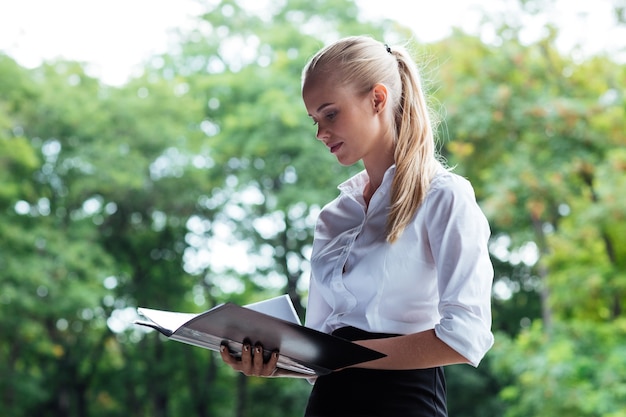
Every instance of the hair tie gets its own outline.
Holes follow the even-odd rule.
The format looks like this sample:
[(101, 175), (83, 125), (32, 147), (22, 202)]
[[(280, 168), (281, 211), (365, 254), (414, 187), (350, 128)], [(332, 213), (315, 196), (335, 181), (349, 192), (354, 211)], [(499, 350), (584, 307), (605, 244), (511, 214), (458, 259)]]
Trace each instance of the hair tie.
[(391, 49), (389, 45), (385, 43), (384, 46), (387, 52), (390, 54), (392, 53)]

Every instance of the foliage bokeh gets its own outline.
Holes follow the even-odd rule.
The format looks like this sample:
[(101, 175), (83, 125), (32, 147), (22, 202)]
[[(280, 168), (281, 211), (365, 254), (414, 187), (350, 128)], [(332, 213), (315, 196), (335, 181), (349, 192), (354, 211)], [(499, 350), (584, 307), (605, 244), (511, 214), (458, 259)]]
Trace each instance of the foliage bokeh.
[[(0, 393), (5, 414), (11, 416), (280, 416), (301, 414), (310, 386), (302, 380), (244, 378), (225, 368), (213, 353), (170, 341), (132, 325), (137, 305), (196, 313), (228, 300), (243, 304), (288, 292), (302, 317), (306, 308), (306, 285), (313, 224), (319, 208), (336, 194), (336, 184), (361, 168), (340, 166), (318, 144), (300, 98), (300, 72), (308, 57), (327, 41), (342, 35), (367, 33), (391, 44), (413, 38), (409, 30), (391, 21), (363, 22), (353, 1), (288, 1), (275, 5), (264, 18), (230, 0), (210, 3), (192, 30), (179, 34), (178, 49), (147, 61), (143, 74), (120, 87), (109, 87), (88, 76), (80, 63), (57, 61), (26, 70), (8, 56), (0, 54), (0, 358)], [(447, 369), (451, 416), (623, 416), (626, 408), (626, 330), (623, 308), (626, 293), (626, 168), (626, 68), (605, 55), (580, 59), (555, 49), (556, 28), (534, 43), (522, 43), (519, 27), (507, 17), (490, 16), (490, 24), (498, 28), (496, 44), (459, 31), (433, 44), (410, 43), (424, 71), (433, 107), (441, 116), (438, 133), (442, 153), (457, 172), (471, 180), (492, 227), (491, 253), (496, 271), (493, 302), (496, 344), (478, 369), (458, 365)]]

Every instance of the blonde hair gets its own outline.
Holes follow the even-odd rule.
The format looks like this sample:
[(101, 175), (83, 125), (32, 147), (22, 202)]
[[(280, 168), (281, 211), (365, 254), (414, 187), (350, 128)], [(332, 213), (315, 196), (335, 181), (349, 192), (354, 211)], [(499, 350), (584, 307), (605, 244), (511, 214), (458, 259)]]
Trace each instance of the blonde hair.
[(403, 47), (389, 47), (367, 36), (355, 36), (342, 39), (320, 50), (304, 68), (302, 76), (302, 85), (311, 80), (324, 79), (342, 85), (349, 85), (359, 94), (366, 94), (378, 83), (385, 85), (389, 93), (393, 116), (392, 125), (395, 143), (394, 157), (396, 170), (391, 189), (391, 204), (386, 227), (387, 241), (391, 243), (396, 241), (410, 222), (424, 199), (436, 170), (441, 165), (436, 156), (433, 128), (419, 72), (414, 61)]

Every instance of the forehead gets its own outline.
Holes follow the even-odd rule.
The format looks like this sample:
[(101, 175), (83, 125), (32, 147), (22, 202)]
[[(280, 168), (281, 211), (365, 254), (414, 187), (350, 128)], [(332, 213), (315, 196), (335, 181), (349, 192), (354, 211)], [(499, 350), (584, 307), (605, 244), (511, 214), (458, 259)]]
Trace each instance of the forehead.
[(330, 80), (311, 80), (304, 83), (302, 91), (302, 97), (306, 108), (311, 115), (318, 111), (319, 108), (329, 104), (335, 104), (350, 99), (353, 95), (351, 89), (344, 85), (338, 85)]

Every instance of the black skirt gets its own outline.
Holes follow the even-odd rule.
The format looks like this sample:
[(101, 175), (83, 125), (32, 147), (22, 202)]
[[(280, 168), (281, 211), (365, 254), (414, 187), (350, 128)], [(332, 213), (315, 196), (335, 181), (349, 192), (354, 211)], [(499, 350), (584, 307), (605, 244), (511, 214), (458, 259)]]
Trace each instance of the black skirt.
[[(447, 417), (445, 380), (443, 367), (426, 369), (412, 370), (379, 370), (356, 368), (351, 368), (318, 377), (310, 395), (304, 417)], [(349, 340), (361, 340), (396, 336), (388, 334), (371, 333), (350, 327), (337, 329), (333, 334)]]

